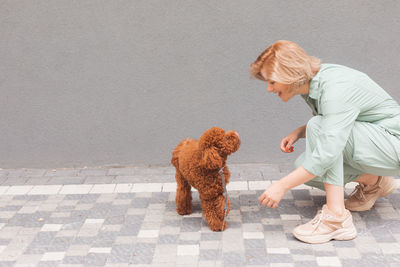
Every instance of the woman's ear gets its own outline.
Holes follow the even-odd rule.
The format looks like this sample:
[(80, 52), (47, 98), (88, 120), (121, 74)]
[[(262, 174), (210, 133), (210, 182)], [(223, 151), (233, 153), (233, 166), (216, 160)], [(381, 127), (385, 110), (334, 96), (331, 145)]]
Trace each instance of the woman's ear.
[(215, 147), (210, 147), (212, 148), (208, 148), (203, 151), (203, 156), (200, 163), (204, 168), (209, 169), (216, 169), (222, 167), (222, 159), (219, 154)]

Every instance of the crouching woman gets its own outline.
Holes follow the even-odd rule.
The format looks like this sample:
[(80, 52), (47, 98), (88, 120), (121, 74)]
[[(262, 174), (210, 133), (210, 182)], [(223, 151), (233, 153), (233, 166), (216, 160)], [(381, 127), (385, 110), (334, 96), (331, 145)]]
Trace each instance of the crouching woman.
[[(396, 189), (396, 181), (391, 175), (400, 175), (400, 105), (383, 89), (365, 74), (356, 70), (336, 64), (321, 64), (319, 59), (310, 56), (295, 43), (288, 41), (278, 41), (266, 49), (251, 66), (251, 72), (253, 76), (267, 83), (267, 91), (277, 94), (284, 103), (296, 95), (300, 95), (310, 107), (314, 115), (305, 125), (298, 128), (282, 139), (280, 147), (283, 152), (290, 153), (292, 145), (301, 138), (306, 138), (306, 149), (295, 162), (296, 169), (267, 188), (259, 198), (260, 204), (274, 209), (288, 190), (301, 184), (306, 184), (326, 191), (326, 203), (311, 222), (296, 227), (293, 231), (294, 236), (301, 241), (309, 243), (323, 243), (332, 239), (339, 240), (353, 239), (357, 234), (350, 211), (362, 211), (369, 210), (378, 198), (386, 196)], [(354, 181), (360, 183), (345, 202), (344, 198), (344, 184)]]

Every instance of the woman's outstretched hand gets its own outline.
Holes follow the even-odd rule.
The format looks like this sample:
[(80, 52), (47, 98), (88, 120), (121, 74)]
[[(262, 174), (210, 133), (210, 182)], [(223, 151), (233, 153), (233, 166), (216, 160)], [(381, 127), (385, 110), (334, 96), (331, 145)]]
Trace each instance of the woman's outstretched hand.
[(281, 184), (279, 180), (276, 182), (271, 184), (258, 199), (261, 204), (267, 207), (274, 208), (276, 208), (283, 197), (287, 191)]
[(286, 153), (290, 153), (294, 151), (293, 145), (298, 139), (306, 137), (305, 136), (305, 131), (306, 127), (305, 126), (301, 126), (293, 131), (287, 136), (282, 139), (281, 141), (280, 148), (282, 152)]

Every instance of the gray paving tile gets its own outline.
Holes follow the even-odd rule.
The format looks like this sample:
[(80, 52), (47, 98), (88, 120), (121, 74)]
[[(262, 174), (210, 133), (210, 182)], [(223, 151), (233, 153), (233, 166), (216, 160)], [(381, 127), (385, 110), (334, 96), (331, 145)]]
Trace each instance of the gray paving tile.
[(35, 237), (31, 243), (30, 246), (35, 247), (48, 247), (51, 243), (55, 237), (57, 233), (55, 232), (38, 232)]
[(85, 184), (108, 184), (115, 183), (115, 177), (113, 176), (86, 176), (83, 182)]
[(241, 212), (242, 218), (242, 223), (260, 223), (264, 216), (261, 215), (263, 214), (258, 213), (254, 214), (254, 212)]
[(135, 197), (135, 193), (118, 193), (116, 197), (116, 199), (126, 199), (133, 200)]
[(223, 233), (221, 232), (209, 232), (205, 233), (201, 233), (201, 239), (199, 240), (221, 240), (222, 238)]
[(315, 256), (318, 257), (332, 257), (336, 256), (337, 252), (336, 254), (336, 251), (327, 251), (315, 250), (314, 253)]
[(130, 259), (134, 252), (133, 249), (133, 245), (114, 245), (109, 256), (108, 261), (110, 263), (125, 263), (130, 261)]
[(179, 245), (197, 245), (199, 243), (198, 240), (185, 240), (179, 239), (178, 242)]
[(110, 213), (106, 219), (105, 218), (104, 225), (107, 225), (112, 224), (110, 225), (118, 224), (122, 224), (125, 220), (125, 215), (110, 215)]
[[(48, 246), (44, 244), (39, 244), (39, 247), (37, 243), (32, 243), (24, 250), (24, 254), (26, 255), (39, 254), (43, 254), (48, 251)], [(43, 246), (40, 246), (41, 245)]]
[(136, 208), (147, 208), (147, 207), (149, 204), (150, 203), (150, 199), (146, 198), (136, 198), (134, 199), (133, 199), (131, 203), (131, 207)]
[(45, 174), (43, 175), (48, 176), (54, 177), (63, 176), (63, 177), (70, 176), (77, 176), (80, 171), (79, 169), (58, 169), (54, 170), (47, 170)]
[(271, 263), (290, 263), (292, 262), (292, 258), (290, 254), (267, 254), (268, 261)]
[(258, 248), (264, 249), (265, 251), (265, 243), (264, 239), (245, 239), (244, 242), (244, 248), (247, 250)]
[(4, 170), (2, 171), (6, 172), (8, 177), (21, 177), (19, 176), (23, 175), (24, 171), (24, 169), (7, 169), (9, 170)]
[(177, 244), (179, 239), (179, 235), (160, 235), (158, 239), (158, 244)]
[(74, 238), (75, 237), (55, 237), (52, 241), (49, 247), (48, 251), (56, 252), (61, 251), (66, 251), (70, 245)]
[[(96, 239), (94, 245), (94, 246), (105, 247), (111, 247), (111, 246), (114, 242), (119, 234), (118, 232), (106, 231), (107, 232), (101, 231), (96, 237)], [(106, 244), (110, 244), (108, 246), (104, 245)], [(101, 244), (102, 246), (99, 245)]]
[(56, 267), (60, 265), (61, 263), (61, 261), (41, 261), (36, 265), (39, 267)]
[(265, 231), (283, 231), (283, 226), (281, 225), (263, 225), (264, 232)]
[(62, 176), (60, 177), (56, 176), (58, 177), (52, 177), (48, 180), (47, 184), (53, 185), (62, 185), (77, 184), (81, 184), (84, 182), (85, 178), (86, 177), (76, 177), (72, 176), (66, 177)]
[[(294, 267), (318, 267), (318, 265), (316, 261), (295, 261), (293, 264)], [(356, 266), (354, 265), (342, 265), (345, 266)]]
[(222, 257), (222, 253), (218, 250), (200, 250), (199, 257), (199, 261), (213, 261), (220, 260)]
[(79, 236), (77, 236), (71, 241), (71, 245), (90, 245), (94, 243), (96, 239), (96, 237)]
[(223, 262), (224, 266), (244, 266), (246, 262), (246, 259), (244, 253), (239, 251), (237, 252), (229, 252), (223, 253)]
[(331, 241), (334, 246), (339, 248), (348, 247), (354, 247), (356, 246), (353, 240), (343, 241), (331, 240), (333, 241)]
[(375, 227), (369, 229), (370, 234), (374, 237), (377, 242), (386, 243), (397, 242), (397, 241), (392, 234), (388, 228), (384, 227)]
[(112, 205), (111, 209), (109, 211), (108, 216), (112, 217), (119, 216), (124, 216), (127, 212), (127, 210), (131, 207), (128, 205)]
[(7, 246), (12, 240), (13, 239), (8, 239), (0, 238), (0, 246)]
[(101, 266), (105, 265), (107, 260), (108, 256), (107, 254), (93, 253), (89, 253), (86, 257), (85, 265), (88, 266)]
[(311, 249), (292, 249), (290, 250), (291, 254), (307, 255), (313, 255), (313, 250)]
[[(377, 266), (389, 266), (389, 264), (386, 260), (384, 255), (375, 254), (371, 253), (367, 253), (369, 254), (361, 254), (361, 258), (356, 262), (352, 261), (352, 263), (356, 265), (353, 266), (372, 266), (370, 267)], [(349, 263), (349, 260), (342, 260), (344, 264), (345, 263)]]
[(134, 174), (138, 173), (138, 168), (110, 168), (108, 171), (107, 175), (122, 175), (126, 176), (131, 175), (136, 175)]
[(86, 257), (84, 256), (65, 256), (62, 263), (65, 264), (85, 264), (86, 260)]
[[(169, 193), (165, 192), (153, 192), (151, 197), (150, 204), (161, 203), (166, 203), (164, 202), (168, 201), (169, 195)], [(193, 195), (194, 197), (194, 194)]]
[(79, 175), (82, 176), (106, 176), (109, 170), (104, 168), (86, 168), (88, 169), (83, 169), (79, 170)]
[(119, 233), (119, 235), (124, 236), (137, 236), (138, 232), (139, 234), (140, 227), (140, 223), (125, 223), (122, 227)]
[(394, 265), (400, 266), (400, 254), (387, 254), (389, 255), (385, 255), (385, 259), (389, 264), (393, 266)]
[(14, 261), (0, 261), (0, 267), (11, 267), (15, 266), (16, 262)]
[(7, 179), (6, 180), (2, 182), (2, 186), (13, 185), (25, 185), (26, 183), (29, 179), (28, 177), (7, 177)]
[(183, 218), (181, 225), (181, 231), (184, 232), (193, 232), (200, 231), (201, 227), (202, 218), (197, 217), (195, 218)]
[(22, 205), (7, 205), (3, 207), (0, 207), (0, 211), (17, 211), (23, 207)]
[(0, 174), (0, 185), (3, 186), (5, 181), (8, 179), (6, 176), (1, 176)]
[(43, 185), (48, 184), (48, 182), (50, 178), (48, 177), (28, 177), (28, 178), (25, 184), (28, 185)]
[(309, 190), (303, 189), (301, 190), (292, 190), (292, 194), (295, 199), (298, 200), (310, 200), (312, 199), (310, 195)]

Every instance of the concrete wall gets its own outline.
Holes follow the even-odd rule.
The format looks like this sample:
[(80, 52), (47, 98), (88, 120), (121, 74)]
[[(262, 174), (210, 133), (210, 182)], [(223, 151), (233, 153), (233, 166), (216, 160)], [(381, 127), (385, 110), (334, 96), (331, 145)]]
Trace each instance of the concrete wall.
[(279, 141), (294, 128), (307, 122), (311, 114), (299, 96), (284, 105), (277, 96), (266, 93), (266, 84), (249, 78), (248, 65), (268, 46), (276, 40), (285, 39), (297, 42), (309, 53), (321, 58), (325, 62), (343, 64), (366, 72), (400, 102), (400, 90), (398, 82), (400, 71), (400, 1), (271, 1), (226, 0), (212, 1), (162, 0), (102, 1), (72, 0), (56, 1), (0, 0), (0, 167), (62, 167), (112, 165), (169, 165), (171, 149), (183, 138), (188, 136), (198, 138), (204, 130), (214, 125), (239, 131), (242, 138), (242, 148), (230, 158), (230, 162), (280, 162), (294, 159), (304, 148), (304, 141), (297, 145), (293, 155), (287, 156), (279, 151)]

